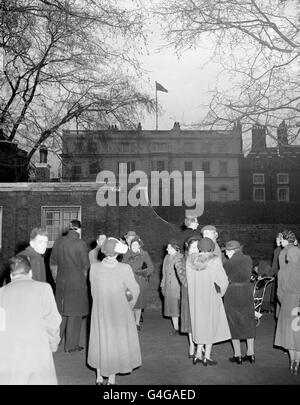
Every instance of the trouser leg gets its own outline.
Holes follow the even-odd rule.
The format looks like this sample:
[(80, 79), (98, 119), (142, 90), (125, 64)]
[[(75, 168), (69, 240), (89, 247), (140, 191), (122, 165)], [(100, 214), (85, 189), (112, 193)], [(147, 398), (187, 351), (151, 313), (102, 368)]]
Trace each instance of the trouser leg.
[(68, 350), (73, 349), (79, 346), (81, 328), (82, 318), (82, 316), (68, 316), (67, 324), (66, 329), (66, 338), (65, 349)]

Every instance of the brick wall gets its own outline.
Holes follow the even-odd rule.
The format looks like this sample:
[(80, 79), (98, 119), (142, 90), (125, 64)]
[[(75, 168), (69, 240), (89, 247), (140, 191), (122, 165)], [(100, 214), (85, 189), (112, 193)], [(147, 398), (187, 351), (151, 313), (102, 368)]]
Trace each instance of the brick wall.
[[(160, 305), (160, 300), (158, 292), (161, 273), (161, 266), (168, 240), (179, 234), (184, 217), (184, 207), (158, 207), (154, 209), (150, 207), (99, 207), (96, 203), (96, 188), (91, 189), (73, 186), (69, 189), (67, 185), (50, 183), (52, 188), (44, 188), (35, 183), (20, 191), (9, 190), (0, 186), (0, 204), (3, 208), (2, 233), (2, 248), (0, 254), (0, 269), (3, 274), (7, 260), (28, 243), (31, 229), (41, 224), (41, 206), (80, 205), (82, 214), (83, 238), (88, 244), (92, 243), (100, 232), (112, 236), (118, 237), (122, 236), (129, 230), (135, 230), (141, 237), (155, 265), (155, 272), (151, 280), (151, 305)], [(278, 232), (286, 228), (292, 229), (300, 239), (300, 210), (298, 204), (255, 204), (250, 202), (207, 203), (203, 216), (199, 218), (200, 226), (211, 223), (216, 225), (219, 233), (219, 243), (222, 244), (231, 239), (238, 239), (244, 246), (244, 251), (255, 259), (271, 259), (274, 247), (274, 240)]]

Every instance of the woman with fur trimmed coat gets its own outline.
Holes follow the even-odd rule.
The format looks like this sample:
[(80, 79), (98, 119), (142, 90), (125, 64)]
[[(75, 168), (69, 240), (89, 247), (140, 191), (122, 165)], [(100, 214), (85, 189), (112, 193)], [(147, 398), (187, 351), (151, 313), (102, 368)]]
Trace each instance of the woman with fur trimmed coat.
[[(205, 366), (210, 365), (217, 365), (216, 361), (211, 359), (210, 355), (213, 344), (222, 341), (229, 340), (231, 336), (223, 303), (222, 298), (226, 291), (228, 284), (228, 279), (219, 257), (213, 253), (215, 247), (213, 241), (208, 238), (204, 238), (198, 242), (199, 252), (188, 257), (186, 267), (187, 280), (190, 311), (193, 341), (197, 344), (197, 350), (193, 360), (193, 364), (201, 363)], [(205, 353), (203, 358), (203, 350), (205, 346)]]

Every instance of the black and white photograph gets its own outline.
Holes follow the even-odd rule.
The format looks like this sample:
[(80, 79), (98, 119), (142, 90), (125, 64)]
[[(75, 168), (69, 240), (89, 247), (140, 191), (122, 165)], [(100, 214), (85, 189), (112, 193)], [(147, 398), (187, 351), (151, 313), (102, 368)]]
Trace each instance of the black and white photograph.
[(0, 386), (93, 386), (93, 394), (105, 400), (200, 399), (201, 386), (217, 387), (300, 386), (300, 0), (0, 0)]

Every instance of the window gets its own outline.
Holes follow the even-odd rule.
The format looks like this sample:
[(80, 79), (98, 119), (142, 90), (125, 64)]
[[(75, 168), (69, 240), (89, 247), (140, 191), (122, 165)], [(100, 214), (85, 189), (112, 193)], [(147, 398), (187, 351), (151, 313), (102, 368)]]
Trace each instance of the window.
[(201, 144), (201, 149), (200, 149), (202, 153), (210, 153), (211, 151), (211, 142), (203, 142), (202, 146)]
[(189, 142), (185, 142), (184, 145), (184, 152), (193, 152), (193, 143)]
[(253, 176), (253, 184), (264, 184), (265, 182), (265, 178), (263, 173), (254, 173)]
[(78, 179), (81, 175), (82, 171), (81, 173), (81, 167), (80, 165), (76, 165), (72, 167), (72, 172), (71, 177), (74, 179)]
[(219, 164), (219, 174), (223, 176), (229, 175), (228, 174), (228, 165), (227, 161), (220, 161)]
[(3, 209), (0, 205), (0, 249), (2, 249), (2, 213)]
[(97, 150), (97, 143), (93, 140), (88, 140), (88, 151), (91, 152), (96, 152)]
[(265, 188), (263, 187), (254, 187), (253, 190), (253, 200), (258, 202), (261, 201), (265, 201)]
[(217, 143), (217, 151), (220, 153), (227, 152), (227, 144), (223, 142), (219, 142), (221, 143)]
[(45, 227), (48, 233), (49, 247), (52, 247), (54, 241), (64, 233), (68, 228), (69, 224), (71, 220), (76, 219), (81, 220), (81, 206), (59, 206), (53, 207), (47, 206), (49, 207), (42, 207), (41, 219), (41, 223), (42, 227)]
[(202, 170), (203, 170), (205, 174), (209, 174), (210, 172), (210, 163), (209, 161), (205, 161), (203, 162), (202, 163)]
[(124, 168), (122, 166), (120, 167), (121, 164), (126, 164), (127, 166), (127, 174), (128, 176), (131, 172), (135, 171), (135, 161), (129, 161), (127, 162), (118, 162), (118, 173), (121, 172), (119, 173), (124, 173)]
[(221, 186), (219, 193), (219, 201), (222, 202), (226, 202), (228, 199), (228, 190), (227, 186), (223, 185), (225, 186)]
[(184, 171), (192, 171), (193, 169), (193, 163), (190, 161), (185, 161), (184, 164)]
[(121, 146), (121, 151), (127, 153), (125, 152), (129, 152), (129, 143), (122, 143)]
[(277, 200), (283, 202), (289, 202), (289, 187), (278, 187), (277, 190)]
[(289, 174), (287, 173), (278, 173), (277, 176), (277, 183), (280, 184), (288, 184), (289, 182)]
[(98, 173), (100, 170), (100, 166), (98, 162), (93, 162), (89, 164), (89, 173), (92, 174), (98, 174)]
[(79, 138), (75, 141), (77, 142), (74, 142), (76, 151), (80, 151), (80, 152), (82, 151), (84, 147), (84, 143), (83, 139)]
[(165, 161), (161, 160), (158, 160), (156, 163), (157, 172), (158, 170), (159, 172), (165, 170)]
[(165, 143), (159, 142), (155, 142), (157, 143), (153, 143), (153, 150), (154, 152), (158, 152), (167, 151), (167, 144)]

